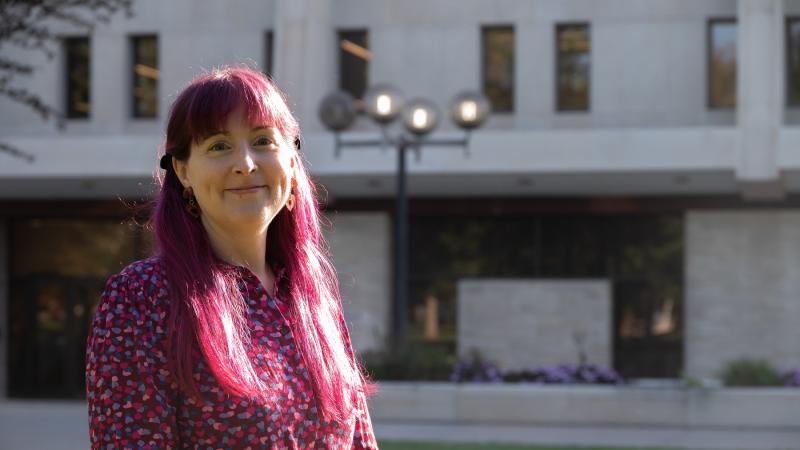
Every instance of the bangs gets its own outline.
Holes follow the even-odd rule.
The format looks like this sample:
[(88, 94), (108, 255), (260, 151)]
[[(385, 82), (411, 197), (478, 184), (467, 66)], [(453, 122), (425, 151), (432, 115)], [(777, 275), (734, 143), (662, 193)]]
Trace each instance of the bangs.
[(188, 141), (198, 143), (217, 132), (224, 130), (229, 116), (233, 112), (240, 106), (244, 108), (246, 119), (249, 127), (262, 126), (278, 128), (288, 143), (294, 142), (299, 130), (299, 126), (289, 110), (280, 92), (260, 73), (237, 69), (229, 69), (213, 72), (194, 81), (186, 91), (183, 134)]

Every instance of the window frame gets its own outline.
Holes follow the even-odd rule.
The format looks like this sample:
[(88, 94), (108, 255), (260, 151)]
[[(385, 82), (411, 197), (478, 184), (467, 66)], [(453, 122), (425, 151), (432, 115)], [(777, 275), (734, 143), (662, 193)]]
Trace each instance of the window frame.
[[(92, 111), (92, 84), (91, 69), (92, 61), (91, 54), (92, 40), (90, 35), (70, 35), (60, 37), (62, 52), (64, 56), (63, 67), (63, 79), (62, 84), (64, 91), (63, 95), (64, 107), (64, 115), (67, 120), (75, 120), (86, 121), (91, 119)], [(75, 63), (71, 57), (72, 53), (72, 43), (85, 40), (88, 48), (88, 54), (86, 63), (87, 67), (87, 102), (89, 106), (89, 111), (84, 114), (72, 108), (71, 95), (72, 89), (71, 73)]]
[[(517, 88), (516, 69), (516, 55), (517, 51), (516, 46), (516, 33), (514, 24), (509, 23), (505, 24), (497, 24), (481, 25), (480, 30), (480, 50), (481, 54), (480, 61), (480, 80), (481, 92), (490, 100), (491, 114), (511, 114), (515, 113), (517, 105), (515, 100)], [(486, 94), (488, 59), (486, 40), (487, 33), (491, 31), (510, 31), (512, 36), (511, 53), (511, 89), (509, 105), (508, 109), (495, 109), (495, 105), (491, 103), (491, 98)]]
[[(784, 48), (785, 52), (784, 55), (785, 59), (784, 63), (785, 67), (785, 108), (800, 108), (800, 90), (798, 93), (798, 97), (796, 102), (792, 103), (790, 92), (791, 87), (790, 66), (789, 62), (790, 60), (790, 56), (791, 42), (790, 35), (791, 24), (794, 23), (800, 24), (800, 16), (796, 15), (786, 16), (784, 24)], [(800, 47), (800, 41), (798, 41), (798, 47)]]
[[(555, 112), (591, 112), (591, 83), (592, 79), (591, 74), (591, 23), (587, 21), (576, 21), (574, 22), (562, 22), (556, 23), (554, 28), (555, 36), (554, 42), (555, 56), (554, 78), (555, 88)], [(560, 93), (561, 65), (562, 52), (560, 51), (559, 40), (561, 30), (570, 27), (575, 27), (581, 26), (586, 28), (589, 44), (589, 70), (587, 76), (587, 81), (588, 87), (587, 89), (586, 108), (570, 108), (563, 106)]]
[(344, 60), (346, 52), (341, 46), (341, 42), (346, 39), (343, 35), (357, 33), (363, 33), (365, 38), (365, 49), (371, 52), (370, 47), (370, 31), (366, 26), (361, 28), (346, 28), (336, 29), (337, 70), (338, 84), (337, 82), (338, 89), (350, 93), (356, 100), (359, 105), (370, 88), (370, 59), (365, 59), (364, 82), (363, 91), (361, 95), (357, 95), (349, 90), (344, 86)]
[(155, 40), (156, 52), (156, 70), (160, 70), (160, 47), (157, 33), (148, 33), (146, 34), (137, 34), (129, 35), (129, 60), (130, 64), (129, 68), (130, 80), (130, 93), (129, 97), (130, 103), (130, 117), (134, 119), (141, 119), (145, 120), (158, 118), (160, 113), (159, 103), (158, 103), (160, 84), (160, 80), (156, 79), (155, 91), (156, 105), (156, 110), (154, 115), (145, 115), (138, 111), (135, 93), (137, 77), (135, 73), (135, 67), (137, 63), (137, 42), (143, 39), (153, 38)]
[[(708, 19), (706, 23), (706, 73), (707, 109), (714, 111), (728, 111), (735, 110), (738, 105), (738, 92), (735, 91), (734, 106), (719, 106), (713, 104), (712, 69), (713, 65), (712, 60), (713, 51), (712, 47), (713, 37), (713, 28), (715, 24), (727, 23), (736, 25), (736, 29), (737, 37), (736, 41), (737, 49), (737, 59), (736, 61), (738, 73), (738, 34), (739, 30), (737, 17), (733, 16), (725, 17), (713, 17)], [(738, 85), (739, 81), (737, 72), (736, 77), (736, 88), (738, 91)]]
[(263, 57), (264, 55), (263, 72), (269, 79), (274, 79), (274, 45), (275, 41), (274, 36), (274, 30), (269, 29), (264, 32), (264, 38), (263, 42), (264, 46)]

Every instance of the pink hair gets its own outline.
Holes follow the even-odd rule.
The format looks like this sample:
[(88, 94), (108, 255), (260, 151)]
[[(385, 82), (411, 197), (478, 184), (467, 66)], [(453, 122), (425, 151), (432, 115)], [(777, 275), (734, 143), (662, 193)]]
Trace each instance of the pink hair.
[[(152, 223), (162, 262), (165, 266), (172, 301), (170, 311), (170, 362), (180, 385), (193, 395), (200, 397), (192, 376), (192, 346), (197, 342), (218, 382), (227, 392), (241, 396), (268, 398), (268, 386), (257, 374), (246, 352), (249, 336), (245, 319), (246, 308), (235, 280), (219, 266), (201, 222), (184, 211), (183, 186), (170, 167), (160, 181), (161, 189), (155, 201)], [(282, 208), (268, 227), (266, 262), (285, 267), (289, 285), (288, 313), (294, 339), (307, 367), (323, 419), (345, 421), (351, 417), (358, 392), (370, 396), (377, 389), (364, 374), (361, 365), (349, 349), (351, 345), (343, 318), (337, 276), (320, 229), (320, 214), (315, 187), (305, 169), (299, 153), (295, 163), (296, 172), (295, 205), (293, 211)], [(167, 126), (165, 151), (180, 161), (188, 158), (191, 144), (210, 132), (223, 129), (228, 115), (240, 105), (245, 107), (250, 125), (265, 124), (278, 128), (290, 145), (300, 138), (299, 124), (289, 109), (283, 95), (265, 75), (250, 69), (229, 67), (215, 70), (192, 81), (179, 95), (172, 106)]]

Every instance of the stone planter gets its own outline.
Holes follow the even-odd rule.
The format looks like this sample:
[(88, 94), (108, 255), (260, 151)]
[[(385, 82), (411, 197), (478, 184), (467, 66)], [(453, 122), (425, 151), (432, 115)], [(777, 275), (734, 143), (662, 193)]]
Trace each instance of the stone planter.
[(380, 392), (369, 401), (372, 418), (377, 421), (437, 421), (453, 423), (477, 423), (503, 425), (635, 426), (710, 429), (725, 428), (800, 432), (800, 388), (688, 388), (650, 388), (623, 386), (574, 386), (519, 384), (459, 384), (443, 382), (380, 382)]

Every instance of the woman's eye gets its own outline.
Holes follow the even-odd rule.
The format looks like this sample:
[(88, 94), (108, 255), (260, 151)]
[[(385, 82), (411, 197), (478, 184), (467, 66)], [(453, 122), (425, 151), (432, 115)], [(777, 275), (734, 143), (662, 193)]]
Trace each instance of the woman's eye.
[(211, 151), (223, 151), (227, 149), (229, 147), (223, 142), (219, 142), (210, 146), (209, 149)]
[(273, 143), (272, 139), (271, 139), (267, 137), (260, 137), (254, 142), (254, 146), (261, 146), (270, 145)]

